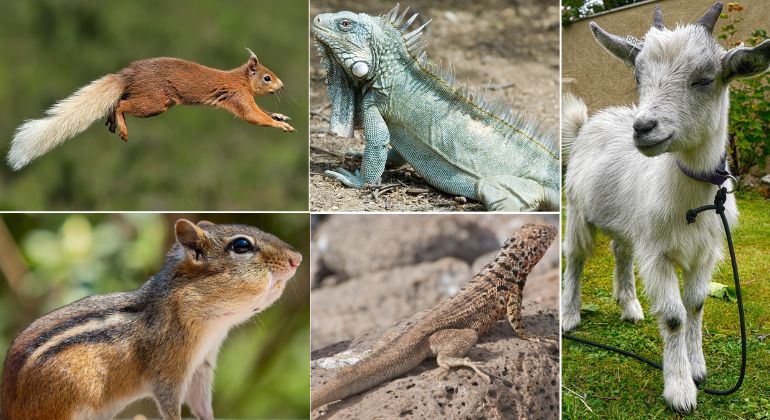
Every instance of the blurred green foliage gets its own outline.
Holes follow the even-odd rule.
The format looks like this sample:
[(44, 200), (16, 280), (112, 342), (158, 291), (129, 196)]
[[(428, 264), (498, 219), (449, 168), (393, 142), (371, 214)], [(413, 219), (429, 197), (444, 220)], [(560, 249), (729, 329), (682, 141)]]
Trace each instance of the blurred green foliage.
[(562, 16), (562, 25), (567, 26), (579, 19), (599, 13), (611, 10), (620, 7), (643, 1), (644, 0), (561, 0)]
[[(770, 132), (770, 73), (765, 73), (755, 77), (735, 80), (731, 85), (730, 94), (729, 133), (730, 152), (735, 173), (739, 175), (745, 175), (755, 168), (763, 170), (770, 152), (770, 136), (766, 133)], [(742, 43), (747, 47), (753, 47), (769, 38), (766, 30), (759, 28), (753, 30), (747, 39), (738, 39), (736, 35), (743, 19), (741, 15), (746, 8), (738, 2), (727, 3), (726, 11), (719, 17), (726, 22), (719, 30), (718, 37), (727, 49), (731, 49)]]
[(280, 95), (256, 98), (258, 104), (268, 110), (289, 115), (297, 132), (287, 134), (277, 129), (253, 126), (222, 110), (206, 107), (177, 106), (156, 117), (144, 119), (128, 117), (129, 140), (126, 144), (97, 121), (92, 127), (14, 174), (6, 164), (0, 164), (0, 210), (303, 210), (307, 208), (307, 102), (308, 96), (307, 1), (232, 0), (224, 2), (202, 0), (103, 2), (87, 0), (34, 0), (3, 3), (0, 19), (0, 153), (4, 158), (16, 127), (28, 119), (42, 118), (45, 110), (90, 81), (123, 68), (133, 60), (170, 55), (221, 69), (232, 69), (246, 62), (248, 46), (258, 55), (261, 63), (275, 72), (286, 85)]
[[(136, 289), (160, 268), (166, 252), (174, 241), (173, 224), (180, 216), (194, 221), (207, 220), (217, 223), (237, 223), (254, 225), (279, 237), (293, 246), (309, 260), (309, 216), (305, 214), (94, 214), (81, 215), (61, 214), (7, 214), (0, 216), (0, 343), (0, 354), (3, 359), (12, 340), (30, 323), (41, 315), (88, 295)], [(303, 418), (309, 414), (309, 270), (305, 262), (288, 286), (283, 297), (270, 308), (242, 326), (233, 329), (220, 352), (214, 387), (214, 411), (218, 418)], [(129, 406), (124, 415), (141, 413), (151, 417), (158, 416), (153, 402), (146, 400)], [(15, 263), (23, 269), (8, 274)]]

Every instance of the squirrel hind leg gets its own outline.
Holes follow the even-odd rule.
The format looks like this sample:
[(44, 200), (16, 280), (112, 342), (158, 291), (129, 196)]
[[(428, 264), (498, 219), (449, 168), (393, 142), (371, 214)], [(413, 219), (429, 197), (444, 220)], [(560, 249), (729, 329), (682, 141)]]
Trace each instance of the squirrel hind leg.
[(115, 113), (116, 117), (119, 137), (125, 142), (129, 141), (128, 140), (128, 131), (125, 119), (124, 113)]
[(107, 128), (111, 133), (115, 133), (116, 129), (116, 112), (114, 108), (113, 109), (109, 114), (108, 113), (107, 119), (105, 124)]

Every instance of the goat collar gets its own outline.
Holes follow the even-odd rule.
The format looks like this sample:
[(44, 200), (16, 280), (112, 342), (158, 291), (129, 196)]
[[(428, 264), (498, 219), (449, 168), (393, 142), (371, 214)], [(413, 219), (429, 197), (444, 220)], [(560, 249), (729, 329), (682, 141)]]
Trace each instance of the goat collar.
[(675, 159), (678, 167), (685, 175), (695, 180), (712, 184), (720, 187), (725, 181), (732, 178), (727, 165), (727, 159), (726, 154), (723, 154), (719, 163), (714, 169), (708, 172), (697, 172), (686, 166), (679, 159)]

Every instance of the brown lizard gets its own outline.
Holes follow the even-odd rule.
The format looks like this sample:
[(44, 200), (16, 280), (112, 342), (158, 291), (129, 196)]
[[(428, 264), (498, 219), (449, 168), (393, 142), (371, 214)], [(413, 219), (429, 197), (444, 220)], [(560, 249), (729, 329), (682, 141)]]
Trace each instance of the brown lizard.
[(464, 366), (471, 368), (489, 383), (490, 379), (473, 361), (464, 356), (475, 344), (482, 335), (488, 330), (505, 314), (517, 335), (523, 339), (527, 339), (521, 317), (522, 292), (528, 274), (541, 258), (557, 235), (557, 228), (553, 226), (527, 224), (512, 235), (493, 259), (456, 294), (427, 312), (419, 321), (408, 327), (396, 337), (380, 346), (357, 364), (343, 368), (327, 382), (312, 391), (311, 406), (315, 409), (332, 402), (363, 392), (412, 370), (428, 357), (436, 357), (438, 365), (445, 369)]

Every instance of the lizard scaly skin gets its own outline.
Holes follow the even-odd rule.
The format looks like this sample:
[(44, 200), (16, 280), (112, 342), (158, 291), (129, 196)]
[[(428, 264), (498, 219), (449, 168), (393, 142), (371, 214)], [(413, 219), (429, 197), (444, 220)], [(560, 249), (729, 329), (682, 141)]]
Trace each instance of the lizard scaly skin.
[(483, 202), (488, 210), (520, 211), (557, 209), (559, 204), (560, 162), (552, 136), (543, 135), (534, 125), (515, 115), (508, 104), (494, 103), (484, 98), (483, 92), (472, 93), (455, 84), (451, 68), (443, 69), (430, 63), (424, 54), (425, 40), (421, 37), (425, 24), (410, 32), (416, 14), (403, 23), (407, 10), (398, 15), (398, 6), (382, 17), (348, 12), (320, 14), (313, 19), (312, 29), (327, 75), (328, 93), (331, 103), (330, 132), (351, 137), (355, 127), (363, 126), (366, 142), (360, 171), (351, 173), (342, 168), (324, 173), (350, 187), (359, 188), (380, 183), (386, 163), (408, 163), (431, 185), (443, 191)]
[(524, 226), (510, 237), (493, 259), (455, 295), (433, 308), (414, 324), (408, 327), (399, 335), (375, 350), (357, 364), (343, 368), (326, 383), (312, 392), (311, 403), (314, 409), (324, 405), (365, 391), (412, 370), (428, 357), (436, 357), (438, 365), (445, 369), (462, 366), (470, 367), (489, 382), (489, 377), (470, 360), (463, 357), (488, 330), (505, 314), (519, 338), (526, 338), (521, 316), (522, 292), (528, 274), (541, 258), (557, 236), (557, 228), (549, 225), (529, 225)]

